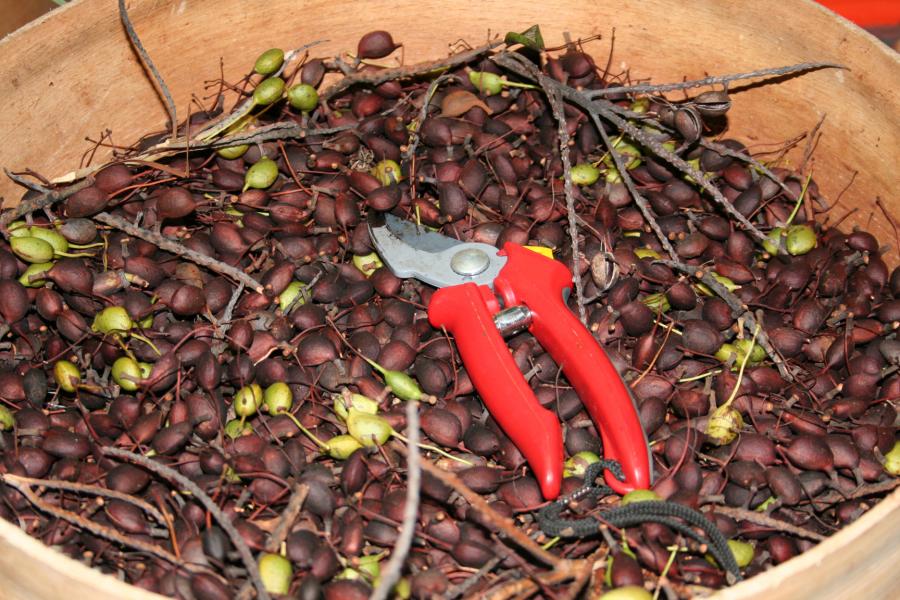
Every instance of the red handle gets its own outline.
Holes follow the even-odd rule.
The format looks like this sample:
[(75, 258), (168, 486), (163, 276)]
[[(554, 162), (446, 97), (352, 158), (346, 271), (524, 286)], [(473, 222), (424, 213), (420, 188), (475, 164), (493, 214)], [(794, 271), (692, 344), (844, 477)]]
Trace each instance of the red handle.
[(562, 263), (545, 257), (513, 243), (506, 243), (501, 253), (509, 258), (493, 285), (506, 306), (524, 304), (532, 312), (532, 323), (529, 329), (560, 366), (580, 397), (600, 432), (606, 457), (620, 461), (625, 477), (624, 484), (608, 472), (604, 474), (607, 484), (620, 494), (637, 488), (648, 489), (651, 483), (649, 449), (645, 434), (641, 426), (635, 404), (628, 389), (606, 354), (594, 338), (566, 306), (563, 295), (571, 286), (571, 273)]
[(492, 314), (499, 311), (498, 302), (489, 288), (469, 283), (437, 290), (432, 296), (428, 310), (429, 321), (436, 327), (445, 327), (455, 338), (456, 344), (469, 375), (491, 414), (529, 463), (538, 480), (544, 497), (550, 501), (559, 495), (562, 476), (563, 451), (560, 427), (554, 414), (541, 406), (517, 366), (505, 342), (493, 323)]

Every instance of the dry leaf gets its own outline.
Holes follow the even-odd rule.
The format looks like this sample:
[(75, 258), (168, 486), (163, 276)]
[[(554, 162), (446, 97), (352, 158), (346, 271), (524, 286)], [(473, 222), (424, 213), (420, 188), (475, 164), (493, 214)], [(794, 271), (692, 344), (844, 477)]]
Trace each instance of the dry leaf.
[(447, 93), (444, 97), (441, 104), (441, 111), (443, 116), (450, 117), (454, 117), (461, 116), (473, 107), (481, 107), (488, 115), (492, 114), (492, 110), (479, 98), (474, 94), (465, 90), (454, 90)]

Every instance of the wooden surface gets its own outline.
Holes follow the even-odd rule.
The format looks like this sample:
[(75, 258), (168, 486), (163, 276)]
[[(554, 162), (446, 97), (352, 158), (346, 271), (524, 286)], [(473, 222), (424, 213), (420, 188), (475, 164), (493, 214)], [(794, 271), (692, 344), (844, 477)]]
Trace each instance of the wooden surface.
[(0, 15), (0, 38), (24, 25), (32, 20), (58, 6), (50, 0), (2, 0), (2, 15)]
[[(894, 243), (890, 226), (872, 206), (878, 196), (897, 213), (897, 158), (900, 154), (900, 62), (896, 54), (859, 29), (807, 0), (696, 0), (686, 3), (675, 0), (608, 1), (552, 0), (514, 4), (496, 0), (370, 0), (363, 5), (353, 0), (266, 0), (130, 0), (129, 7), (136, 29), (174, 94), (181, 114), (186, 114), (192, 91), (203, 96), (202, 80), (218, 77), (220, 57), (224, 57), (225, 78), (234, 81), (250, 68), (257, 54), (270, 46), (294, 47), (316, 39), (332, 40), (315, 49), (318, 55), (353, 49), (359, 36), (372, 28), (390, 29), (405, 45), (406, 57), (437, 57), (447, 53), (447, 43), (463, 38), (474, 45), (486, 40), (487, 30), (503, 33), (539, 23), (549, 44), (559, 43), (565, 30), (575, 37), (601, 33), (605, 38), (586, 47), (605, 65), (612, 27), (617, 31), (612, 71), (631, 70), (632, 77), (671, 81), (814, 60), (842, 61), (850, 70), (817, 72), (773, 86), (753, 86), (733, 95), (732, 133), (753, 145), (776, 144), (812, 128), (822, 115), (827, 115), (814, 160), (814, 175), (825, 195), (833, 200), (859, 171), (836, 213), (860, 207), (850, 222), (866, 224), (885, 242)], [(117, 144), (131, 143), (144, 131), (163, 128), (167, 114), (126, 41), (112, 0), (77, 0), (0, 41), (0, 166), (15, 170), (30, 167), (51, 178), (72, 170), (89, 145), (82, 140), (110, 129)], [(719, 598), (889, 598), (900, 553), (900, 491), (851, 526), (809, 552), (765, 574), (721, 593)], [(0, 598), (95, 600), (159, 598), (133, 589), (52, 552), (5, 522), (0, 522)], [(16, 203), (22, 192), (3, 179), (0, 192), (7, 205)], [(802, 143), (789, 158), (795, 162), (805, 149)]]

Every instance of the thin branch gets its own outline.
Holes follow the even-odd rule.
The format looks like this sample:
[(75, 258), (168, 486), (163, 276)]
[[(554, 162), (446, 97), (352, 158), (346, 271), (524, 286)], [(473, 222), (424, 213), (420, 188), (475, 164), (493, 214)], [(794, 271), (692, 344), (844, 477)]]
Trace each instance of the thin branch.
[(99, 537), (109, 540), (127, 548), (131, 548), (157, 557), (170, 563), (184, 568), (190, 571), (206, 571), (197, 566), (181, 561), (173, 554), (154, 544), (146, 542), (139, 538), (122, 534), (113, 528), (104, 526), (85, 518), (78, 514), (58, 507), (45, 501), (39, 497), (25, 480), (26, 478), (11, 477), (5, 474), (2, 479), (6, 484), (17, 490), (36, 508), (41, 511), (68, 522)]
[(29, 486), (38, 486), (50, 489), (58, 489), (95, 495), (118, 500), (132, 504), (148, 513), (160, 524), (166, 523), (164, 517), (155, 507), (140, 498), (131, 495), (94, 485), (58, 480), (40, 479), (8, 474), (3, 477), (7, 482), (13, 479)]
[[(757, 319), (749, 309), (732, 293), (721, 283), (702, 268), (677, 261), (665, 260), (656, 260), (659, 262), (701, 281), (726, 302), (736, 316), (740, 316), (743, 320), (745, 328), (752, 333), (757, 330)], [(776, 366), (782, 378), (788, 381), (795, 382), (795, 378), (786, 365), (782, 357), (773, 347), (764, 329), (760, 326), (758, 330), (757, 341)]]
[(610, 87), (598, 90), (592, 90), (585, 95), (589, 98), (594, 98), (623, 93), (658, 93), (670, 91), (682, 90), (718, 84), (726, 84), (733, 81), (773, 76), (779, 76), (827, 68), (848, 69), (844, 65), (825, 62), (807, 62), (782, 67), (761, 69), (749, 72), (735, 74), (712, 76), (697, 80), (691, 80), (682, 82), (665, 84), (646, 84)]
[(450, 79), (455, 79), (456, 77), (450, 74), (443, 74), (431, 82), (424, 96), (423, 104), (418, 117), (418, 123), (415, 129), (410, 132), (411, 141), (405, 154), (406, 159), (414, 157), (421, 138), (419, 133), (424, 122), (427, 118), (427, 113), (431, 100), (437, 89), (442, 83)]
[(375, 86), (391, 80), (415, 77), (450, 68), (470, 62), (481, 55), (503, 44), (501, 39), (469, 50), (461, 52), (439, 60), (400, 67), (378, 70), (358, 72), (345, 77), (324, 90), (319, 96), (322, 102), (326, 102), (333, 97), (356, 84), (364, 84)]
[(309, 492), (309, 486), (305, 484), (300, 484), (294, 483), (292, 486), (292, 495), (287, 505), (283, 511), (274, 530), (270, 533), (269, 538), (266, 544), (266, 551), (270, 553), (276, 553), (290, 531), (290, 529), (296, 519)]
[(419, 426), (418, 403), (414, 401), (408, 401), (406, 405), (406, 412), (408, 439), (407, 462), (407, 485), (403, 519), (399, 534), (388, 563), (382, 572), (380, 580), (371, 597), (375, 600), (386, 600), (391, 593), (396, 582), (400, 579), (405, 561), (411, 547), (415, 530), (420, 498), (421, 470), (421, 455), (418, 447), (419, 439)]
[(539, 561), (557, 568), (569, 561), (553, 554), (543, 548), (522, 531), (518, 529), (512, 519), (496, 512), (482, 496), (474, 492), (453, 473), (441, 469), (426, 459), (422, 459), (422, 468), (431, 475), (460, 494), (474, 508), (480, 512), (486, 522), (500, 530), (500, 532)]
[(238, 269), (208, 256), (189, 249), (180, 243), (146, 229), (133, 224), (123, 218), (102, 212), (92, 217), (97, 221), (123, 231), (132, 236), (156, 245), (161, 249), (170, 252), (227, 277), (244, 284), (259, 293), (263, 293), (264, 289), (262, 285), (249, 275)]
[(195, 483), (175, 470), (144, 456), (120, 449), (111, 447), (104, 447), (99, 450), (105, 455), (134, 463), (151, 471), (172, 482), (191, 494), (207, 510), (229, 537), (237, 550), (243, 564), (253, 582), (259, 600), (269, 600), (269, 595), (261, 579), (257, 563), (245, 541), (229, 519), (212, 499)]
[(120, 17), (130, 41), (144, 64), (151, 73), (158, 88), (164, 99), (171, 124), (173, 138), (176, 136), (178, 124), (175, 103), (168, 88), (149, 55), (143, 46), (130, 20), (125, 4), (125, 0), (119, 0), (118, 4)]
[(767, 527), (805, 539), (819, 542), (825, 540), (826, 536), (820, 534), (791, 524), (774, 518), (759, 512), (736, 507), (717, 505), (713, 510), (717, 513), (739, 520), (743, 520), (761, 526)]
[(569, 144), (570, 140), (562, 101), (557, 90), (551, 88), (544, 85), (544, 76), (538, 76), (537, 80), (544, 90), (548, 98), (553, 115), (557, 122), (560, 153), (564, 177), (564, 191), (567, 211), (568, 225), (568, 231), (571, 239), (572, 269), (577, 306), (581, 322), (587, 327), (587, 318), (584, 301), (583, 284), (579, 267), (580, 259), (580, 253), (578, 240), (577, 217), (575, 206), (575, 199), (571, 171), (570, 149)]
[[(637, 127), (610, 108), (610, 103), (603, 100), (591, 100), (582, 92), (548, 77), (547, 86), (558, 89), (563, 97), (589, 113), (595, 113), (614, 124), (622, 132), (651, 151), (657, 156), (667, 161), (684, 174), (688, 175), (702, 188), (713, 197), (716, 202), (722, 206), (726, 213), (738, 222), (755, 238), (761, 242), (768, 238), (742, 214), (734, 208), (733, 204), (725, 197), (718, 188), (707, 180), (704, 174), (673, 152), (664, 147), (661, 142)], [(529, 68), (534, 68), (526, 59), (515, 54), (501, 53), (492, 58), (497, 64), (512, 71), (523, 78), (536, 80)]]
[(36, 197), (24, 200), (9, 211), (3, 213), (0, 217), (0, 228), (5, 232), (6, 228), (9, 224), (25, 215), (48, 207), (71, 196), (93, 184), (93, 178), (87, 177), (87, 178), (61, 189), (50, 190)]

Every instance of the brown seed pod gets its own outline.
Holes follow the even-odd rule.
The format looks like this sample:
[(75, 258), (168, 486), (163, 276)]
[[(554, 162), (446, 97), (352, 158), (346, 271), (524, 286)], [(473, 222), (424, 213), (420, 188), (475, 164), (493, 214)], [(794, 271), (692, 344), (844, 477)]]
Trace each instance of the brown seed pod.
[(65, 212), (68, 217), (87, 217), (92, 216), (102, 211), (106, 208), (109, 199), (107, 193), (102, 190), (96, 185), (92, 185), (77, 192), (64, 201)]
[(369, 32), (362, 36), (358, 43), (357, 56), (362, 59), (378, 59), (386, 57), (394, 51), (400, 45), (395, 44), (390, 33), (382, 30), (378, 30)]

